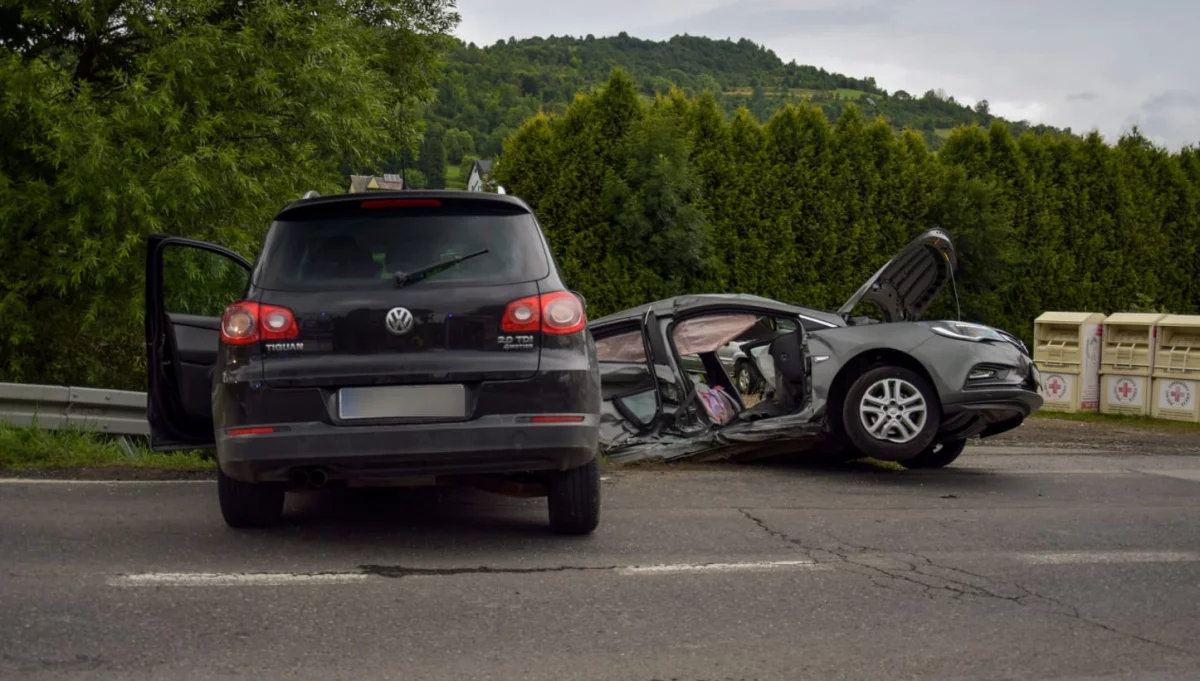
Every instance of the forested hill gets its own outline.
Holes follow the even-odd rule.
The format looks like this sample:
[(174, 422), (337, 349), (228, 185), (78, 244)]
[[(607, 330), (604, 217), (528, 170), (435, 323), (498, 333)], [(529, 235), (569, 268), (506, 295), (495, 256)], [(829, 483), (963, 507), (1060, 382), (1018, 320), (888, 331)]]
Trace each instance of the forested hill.
[[(936, 149), (952, 127), (970, 123), (988, 124), (993, 120), (984, 101), (974, 108), (963, 105), (941, 92), (932, 90), (922, 94), (881, 90), (872, 78), (852, 78), (812, 66), (784, 63), (775, 53), (748, 40), (715, 40), (681, 35), (664, 42), (642, 40), (623, 33), (615, 37), (556, 37), (501, 41), (486, 47), (460, 43), (452, 52), (430, 118), (432, 133), (464, 131), (473, 139), (474, 153), (486, 157), (496, 154), (503, 140), (536, 111), (561, 112), (577, 93), (602, 84), (617, 65), (631, 74), (645, 96), (666, 92), (673, 86), (693, 95), (705, 90), (713, 91), (728, 114), (743, 105), (763, 121), (787, 103), (809, 102), (820, 106), (832, 121), (850, 101), (856, 101), (865, 116), (883, 115), (896, 129), (911, 128), (921, 132), (929, 146)], [(451, 163), (456, 163), (462, 143), (447, 144)], [(1023, 122), (1008, 122), (1016, 134), (1031, 126)]]

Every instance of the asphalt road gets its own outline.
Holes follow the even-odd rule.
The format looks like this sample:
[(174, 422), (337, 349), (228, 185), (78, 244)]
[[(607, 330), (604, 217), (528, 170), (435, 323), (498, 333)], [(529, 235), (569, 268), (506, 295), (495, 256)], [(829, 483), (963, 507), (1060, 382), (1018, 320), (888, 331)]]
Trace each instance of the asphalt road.
[(1200, 679), (1200, 457), (988, 449), (968, 450), (956, 469), (896, 472), (857, 466), (828, 470), (779, 467), (623, 470), (606, 473), (602, 529), (589, 539), (560, 538), (546, 532), (543, 503), (466, 491), (383, 491), (295, 496), (285, 526), (268, 531), (236, 532), (221, 524), (210, 482), (126, 483), (0, 482), (0, 678), (157, 679), (630, 679)]

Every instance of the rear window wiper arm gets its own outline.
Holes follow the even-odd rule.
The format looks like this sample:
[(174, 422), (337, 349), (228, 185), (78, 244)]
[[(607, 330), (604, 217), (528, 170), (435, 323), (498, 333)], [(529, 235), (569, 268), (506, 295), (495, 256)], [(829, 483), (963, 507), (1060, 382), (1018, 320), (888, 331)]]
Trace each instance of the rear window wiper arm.
[(472, 253), (456, 256), (409, 272), (397, 271), (393, 275), (398, 288), (412, 281), (417, 281), (450, 268), (455, 265), (472, 258), (487, 254), (490, 249), (483, 249)]

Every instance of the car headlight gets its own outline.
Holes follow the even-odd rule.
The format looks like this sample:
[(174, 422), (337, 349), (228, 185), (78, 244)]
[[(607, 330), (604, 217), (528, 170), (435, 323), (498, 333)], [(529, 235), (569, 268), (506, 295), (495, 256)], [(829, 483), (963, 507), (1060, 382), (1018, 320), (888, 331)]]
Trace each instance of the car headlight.
[(939, 321), (927, 323), (932, 331), (941, 335), (952, 338), (971, 341), (993, 341), (1008, 342), (1004, 335), (997, 330), (983, 325), (966, 322), (952, 321)]

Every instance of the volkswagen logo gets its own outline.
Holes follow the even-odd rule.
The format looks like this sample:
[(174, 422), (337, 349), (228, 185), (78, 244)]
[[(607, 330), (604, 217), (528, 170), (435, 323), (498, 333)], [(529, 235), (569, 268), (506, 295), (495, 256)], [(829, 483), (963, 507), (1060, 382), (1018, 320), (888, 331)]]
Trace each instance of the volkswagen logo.
[(385, 320), (385, 324), (389, 332), (395, 335), (403, 335), (408, 333), (412, 330), (414, 323), (414, 316), (408, 309), (401, 307), (397, 307), (390, 310), (387, 314)]

